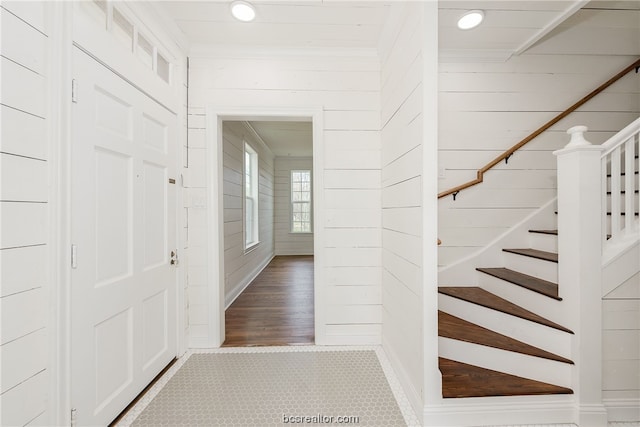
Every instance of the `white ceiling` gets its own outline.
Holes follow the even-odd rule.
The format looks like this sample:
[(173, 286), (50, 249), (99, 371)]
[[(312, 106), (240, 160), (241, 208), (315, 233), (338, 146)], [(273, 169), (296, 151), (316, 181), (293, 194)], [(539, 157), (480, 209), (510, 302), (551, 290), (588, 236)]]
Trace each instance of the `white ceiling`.
[(160, 3), (174, 20), (193, 45), (199, 45), (252, 48), (376, 48), (389, 5), (382, 1), (335, 1), (307, 0), (290, 1), (252, 0), (257, 15), (255, 21), (248, 23), (240, 22), (231, 17), (229, 6), (232, 1), (169, 1)]
[(263, 140), (268, 145), (275, 156), (312, 157), (312, 122), (306, 122), (250, 121), (250, 124)]
[[(439, 48), (441, 61), (505, 61), (513, 55), (522, 53), (547, 54), (595, 54), (640, 55), (640, 0), (616, 1), (612, 0), (450, 0), (439, 0)], [(256, 21), (242, 24), (231, 17), (229, 9), (230, 1), (162, 1), (157, 4), (175, 21), (193, 47), (204, 46), (226, 50), (305, 49), (329, 50), (346, 49), (376, 49), (393, 0), (366, 1), (302, 0), (251, 0), (257, 11)], [(279, 156), (311, 156), (311, 138), (310, 123), (252, 122), (256, 130), (273, 148), (274, 153)], [(475, 30), (463, 31), (456, 28), (457, 19), (467, 10), (480, 9), (485, 10), (485, 22)]]
[[(492, 1), (461, 1), (445, 0), (440, 2), (439, 19), (440, 57), (483, 59), (507, 60), (511, 55), (525, 53), (572, 53), (605, 54), (609, 53), (635, 55), (640, 54), (640, 0), (624, 1), (602, 0), (588, 2), (583, 0), (559, 1), (522, 1), (514, 0)], [(466, 11), (474, 8), (485, 10), (485, 21), (478, 28), (468, 31), (461, 31), (456, 28), (456, 20)]]

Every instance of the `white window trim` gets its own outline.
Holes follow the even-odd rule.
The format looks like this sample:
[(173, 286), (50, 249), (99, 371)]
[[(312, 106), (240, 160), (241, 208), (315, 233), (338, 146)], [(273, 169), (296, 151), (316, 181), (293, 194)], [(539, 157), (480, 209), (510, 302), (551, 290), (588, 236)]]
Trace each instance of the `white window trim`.
[[(243, 168), (242, 180), (243, 196), (243, 241), (245, 254), (253, 250), (260, 244), (259, 222), (259, 159), (258, 152), (248, 142), (244, 141), (243, 144), (243, 158), (242, 162)], [(252, 172), (252, 179), (255, 184), (255, 193), (252, 198), (254, 200), (253, 209), (254, 228), (252, 228), (254, 236), (253, 242), (247, 243), (247, 219), (246, 202), (248, 197), (246, 193), (246, 154), (247, 152), (253, 156), (255, 156), (255, 167)]]
[[(313, 174), (311, 169), (291, 169), (289, 176), (289, 208), (290, 212), (289, 221), (289, 234), (300, 235), (308, 235), (313, 234)], [(310, 209), (310, 218), (309, 222), (310, 226), (310, 231), (293, 231), (293, 200), (292, 196), (293, 188), (293, 172), (308, 172), (310, 179), (310, 199), (309, 203)]]

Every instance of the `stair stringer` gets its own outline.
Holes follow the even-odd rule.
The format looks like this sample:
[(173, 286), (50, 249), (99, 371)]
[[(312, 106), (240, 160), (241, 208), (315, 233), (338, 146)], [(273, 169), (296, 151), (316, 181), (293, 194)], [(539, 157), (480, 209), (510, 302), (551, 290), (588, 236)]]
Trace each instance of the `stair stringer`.
[(475, 286), (478, 282), (478, 277), (475, 268), (481, 266), (502, 265), (504, 261), (503, 248), (521, 246), (523, 242), (529, 242), (531, 238), (529, 230), (534, 229), (556, 228), (556, 204), (557, 198), (553, 198), (528, 216), (492, 241), (486, 246), (474, 253), (454, 263), (441, 268), (439, 272), (439, 283), (449, 286)]
[(602, 295), (606, 296), (629, 279), (640, 272), (640, 243), (640, 232), (638, 236), (625, 242), (620, 242), (614, 255), (605, 253), (603, 257), (605, 259), (603, 264), (602, 279)]
[(575, 395), (549, 395), (545, 396), (517, 396), (495, 397), (482, 397), (443, 399), (439, 404), (425, 405), (423, 415), (423, 425), (428, 426), (451, 427), (473, 427), (491, 425), (499, 425), (566, 424), (577, 423), (576, 399)]

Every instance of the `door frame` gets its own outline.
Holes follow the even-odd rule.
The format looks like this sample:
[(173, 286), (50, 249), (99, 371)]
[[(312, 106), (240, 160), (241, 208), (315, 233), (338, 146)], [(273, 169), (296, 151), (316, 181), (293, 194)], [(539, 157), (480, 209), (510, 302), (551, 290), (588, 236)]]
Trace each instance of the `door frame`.
[(324, 178), (323, 109), (319, 107), (313, 108), (298, 107), (282, 108), (248, 107), (223, 107), (208, 104), (206, 108), (206, 148), (207, 208), (207, 246), (208, 318), (208, 336), (205, 342), (191, 342), (191, 347), (220, 347), (225, 339), (225, 300), (224, 241), (223, 165), (223, 146), (222, 123), (229, 120), (292, 121), (311, 121), (313, 140), (313, 189), (314, 199), (313, 203), (314, 261), (314, 324), (316, 345), (326, 345), (326, 290), (322, 285), (324, 274)]
[[(45, 5), (47, 13), (47, 24), (50, 29), (49, 39), (50, 47), (47, 59), (47, 110), (49, 158), (49, 227), (47, 276), (51, 280), (49, 294), (49, 309), (47, 327), (50, 331), (49, 340), (49, 355), (48, 420), (52, 425), (71, 425), (71, 282), (71, 183), (72, 109), (71, 93), (73, 72), (72, 59), (76, 43), (83, 45), (109, 67), (113, 67), (141, 87), (145, 86), (146, 77), (132, 72), (129, 58), (120, 56), (111, 42), (106, 40), (105, 29), (95, 25), (87, 25), (87, 18), (78, 13), (75, 2), (50, 2)], [(186, 118), (186, 108), (182, 108), (180, 99), (183, 95), (182, 82), (186, 75), (186, 53), (177, 51), (169, 42), (168, 36), (162, 33), (162, 26), (154, 21), (153, 29), (146, 25), (150, 35), (162, 41), (163, 48), (170, 49), (170, 58), (175, 64), (175, 80), (171, 87), (172, 95), (163, 96), (164, 103), (171, 105), (176, 112), (177, 129), (176, 158), (176, 175), (182, 175), (184, 161), (182, 148), (186, 143), (186, 135), (181, 124)], [(187, 351), (187, 339), (185, 335), (185, 290), (186, 277), (183, 266), (179, 264), (176, 270), (177, 340), (177, 353), (180, 357)], [(183, 252), (185, 243), (182, 228), (184, 213), (182, 206), (184, 188), (179, 184), (176, 190), (176, 241), (179, 251)], [(139, 22), (140, 7), (122, 3), (118, 5), (128, 12), (128, 17)]]

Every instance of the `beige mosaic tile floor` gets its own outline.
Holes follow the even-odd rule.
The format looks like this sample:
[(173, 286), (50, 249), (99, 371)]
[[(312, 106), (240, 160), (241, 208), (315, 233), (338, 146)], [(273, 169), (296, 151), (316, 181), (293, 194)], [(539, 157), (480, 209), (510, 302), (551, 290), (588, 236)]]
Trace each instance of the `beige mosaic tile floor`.
[[(420, 426), (384, 352), (380, 347), (344, 347), (294, 346), (285, 347), (228, 348), (211, 350), (192, 350), (186, 353), (142, 398), (118, 423), (117, 427), (172, 426), (285, 426), (283, 416), (357, 416), (359, 423), (350, 423), (359, 426)], [(551, 425), (501, 426), (502, 427), (578, 427), (573, 424), (555, 424)], [(640, 423), (613, 422), (607, 427), (640, 427)]]
[[(380, 360), (375, 349), (347, 350), (331, 350), (317, 347), (272, 348), (266, 349), (228, 349), (215, 352), (188, 354), (177, 370), (175, 365), (166, 375), (172, 378), (159, 382), (154, 396), (147, 396), (122, 419), (118, 426), (144, 427), (149, 426), (279, 426), (295, 424), (326, 425), (339, 422), (361, 426), (417, 426), (418, 422), (401, 392), (395, 378), (389, 383), (382, 364), (388, 364), (386, 360)], [(395, 392), (390, 388), (390, 383), (394, 384)]]

